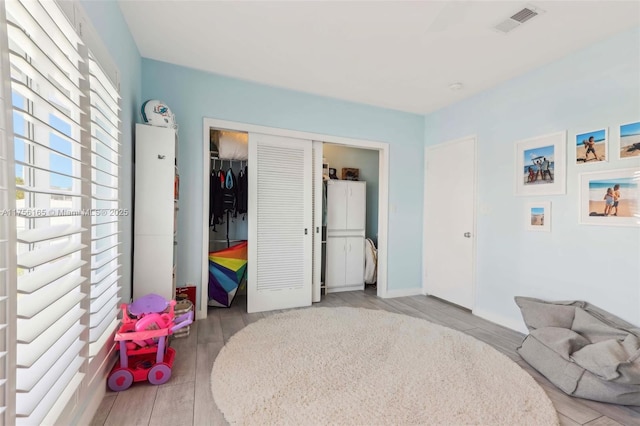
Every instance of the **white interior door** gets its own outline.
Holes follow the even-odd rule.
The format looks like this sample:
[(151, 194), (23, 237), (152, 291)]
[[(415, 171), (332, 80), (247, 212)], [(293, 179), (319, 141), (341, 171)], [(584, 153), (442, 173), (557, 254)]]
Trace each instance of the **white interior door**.
[(475, 194), (476, 142), (474, 137), (426, 148), (425, 157), (425, 267), (425, 291), (429, 294), (470, 309), (473, 307), (474, 290), (473, 275), (474, 266)]
[(312, 142), (307, 140), (253, 133), (249, 133), (249, 162), (252, 166), (253, 173), (249, 173), (248, 236), (248, 251), (247, 304), (249, 313), (306, 306), (312, 304)]

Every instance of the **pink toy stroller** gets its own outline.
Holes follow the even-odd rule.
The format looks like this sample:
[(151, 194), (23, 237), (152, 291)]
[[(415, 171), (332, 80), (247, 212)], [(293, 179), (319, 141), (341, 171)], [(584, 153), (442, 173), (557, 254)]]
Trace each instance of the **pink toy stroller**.
[(162, 297), (155, 294), (151, 294), (138, 299), (129, 305), (122, 304), (123, 317), (122, 324), (114, 339), (118, 347), (119, 359), (109, 375), (107, 382), (110, 389), (114, 391), (122, 391), (128, 389), (133, 383), (146, 380), (155, 385), (165, 384), (170, 378), (172, 366), (175, 358), (175, 350), (168, 346), (167, 338), (175, 331), (192, 323), (193, 319), (193, 312), (188, 312), (175, 319), (174, 314), (174, 307), (176, 303), (174, 300), (168, 301)]

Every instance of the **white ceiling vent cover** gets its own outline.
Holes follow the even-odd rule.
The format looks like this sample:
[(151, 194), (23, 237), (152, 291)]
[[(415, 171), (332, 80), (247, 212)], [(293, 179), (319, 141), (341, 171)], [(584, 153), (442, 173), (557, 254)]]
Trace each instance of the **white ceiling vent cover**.
[(545, 12), (541, 9), (530, 5), (528, 5), (510, 17), (496, 25), (494, 28), (495, 29), (503, 33), (507, 33), (520, 26), (527, 21), (536, 16)]

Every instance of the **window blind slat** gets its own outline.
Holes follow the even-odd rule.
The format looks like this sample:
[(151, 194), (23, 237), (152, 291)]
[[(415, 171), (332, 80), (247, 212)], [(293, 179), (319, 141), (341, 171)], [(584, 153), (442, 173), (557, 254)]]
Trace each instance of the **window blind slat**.
[(42, 171), (58, 176), (62, 176), (67, 177), (76, 181), (82, 181), (82, 178), (75, 175), (71, 172), (67, 173), (63, 173), (58, 171), (53, 171), (46, 167), (40, 167), (36, 166), (31, 163), (22, 161), (15, 161), (16, 165), (22, 166), (28, 170), (37, 170)]
[[(101, 128), (112, 136), (117, 138), (120, 133), (120, 129), (118, 129), (118, 116), (114, 114), (108, 110), (105, 111), (106, 105), (99, 99), (91, 99), (91, 113), (94, 120)], [(101, 123), (97, 122), (100, 118)]]
[[(68, 105), (69, 112), (62, 109), (61, 106), (51, 102), (35, 91), (20, 81), (12, 79), (12, 86), (13, 90), (31, 101), (39, 105), (40, 114), (39, 115), (41, 119), (43, 115), (50, 116), (52, 115), (65, 121), (69, 121), (74, 125), (80, 127), (80, 115), (84, 113), (78, 108), (74, 106)], [(72, 112), (73, 116), (70, 115)]]
[(55, 322), (66, 315), (67, 313), (72, 312), (74, 307), (76, 307), (85, 295), (77, 288), (65, 294), (57, 300), (51, 301), (52, 303), (44, 309), (32, 317), (24, 318), (18, 317), (17, 338), (18, 342), (27, 344), (32, 342), (46, 330), (51, 322)]
[(95, 330), (100, 332), (100, 336), (93, 342), (90, 343), (89, 348), (89, 357), (94, 358), (107, 344), (111, 344), (113, 341), (113, 335), (120, 325), (120, 321), (114, 317), (114, 319), (110, 321), (104, 321), (97, 326)]
[(118, 103), (121, 98), (119, 91), (114, 82), (109, 78), (91, 52), (89, 54), (90, 71), (90, 75), (94, 77), (98, 81), (101, 88), (108, 93), (109, 97), (117, 106), (111, 110), (118, 111), (120, 110)]
[(7, 26), (8, 35), (11, 42), (16, 45), (29, 56), (38, 69), (46, 70), (54, 80), (68, 91), (79, 90), (77, 81), (84, 80), (82, 75), (77, 68), (73, 67), (62, 68), (49, 57), (37, 44), (33, 43), (24, 31), (19, 26), (14, 23), (9, 22)]
[(16, 387), (19, 392), (29, 392), (45, 374), (50, 367), (54, 363), (56, 359), (60, 358), (68, 348), (75, 346), (83, 346), (83, 343), (78, 339), (83, 327), (77, 327), (76, 329), (72, 328), (56, 342), (48, 353), (46, 357), (42, 357), (35, 363), (31, 369), (19, 369), (17, 372), (17, 380)]
[(75, 46), (80, 45), (84, 45), (79, 35), (77, 34), (75, 29), (67, 19), (63, 12), (60, 9), (54, 2), (41, 2), (41, 6), (44, 8), (51, 18), (61, 30), (63, 35), (67, 38), (70, 43)]
[[(22, 135), (14, 134), (14, 138), (22, 143), (26, 144), (29, 146), (33, 146), (34, 151), (37, 150), (44, 150), (48, 152), (48, 154), (52, 154), (72, 161), (76, 164), (82, 164), (80, 157), (72, 154), (74, 153), (69, 154), (60, 151), (48, 145), (48, 140), (46, 144), (31, 138)], [(77, 143), (73, 140), (64, 138), (66, 142), (73, 143)], [(23, 164), (27, 163), (22, 162)]]
[[(115, 299), (117, 295), (117, 291), (118, 287), (113, 285), (114, 283), (113, 281), (106, 290), (101, 293), (97, 294), (95, 298), (92, 298), (90, 305), (90, 314), (98, 314), (110, 301), (114, 301), (113, 307), (116, 308)], [(119, 279), (120, 275), (116, 278)], [(93, 286), (91, 290), (94, 290)], [(101, 319), (98, 320), (101, 321)]]
[(21, 303), (17, 313), (19, 318), (33, 318), (41, 312), (45, 311), (48, 307), (52, 306), (52, 301), (56, 301), (68, 294), (71, 294), (73, 290), (79, 287), (87, 278), (77, 275), (69, 275), (52, 282), (53, 285), (49, 285), (42, 290), (31, 295), (22, 295), (24, 303)]
[(17, 394), (23, 397), (17, 398), (16, 412), (18, 417), (17, 425), (23, 424), (28, 425), (34, 425), (39, 424), (49, 411), (55, 404), (62, 391), (71, 381), (75, 377), (85, 359), (75, 353), (76, 347), (72, 346), (68, 350), (31, 391), (24, 394)]
[(119, 298), (117, 296), (118, 287), (114, 287), (111, 293), (112, 293), (111, 297), (107, 298), (101, 308), (92, 314), (92, 318), (94, 319), (94, 323), (90, 329), (90, 341), (95, 341), (101, 336), (101, 330), (99, 329), (99, 325), (105, 322), (109, 322), (116, 314), (117, 316)]
[(95, 272), (95, 268), (92, 272), (92, 286), (99, 286), (103, 280), (107, 280), (111, 275), (116, 273), (120, 266), (117, 262), (117, 259), (111, 259), (112, 267), (98, 273)]
[(17, 52), (10, 50), (10, 59), (14, 65), (24, 74), (26, 75), (41, 88), (46, 88), (48, 92), (56, 94), (58, 99), (67, 99), (78, 111), (80, 113), (79, 99), (84, 97), (81, 91), (76, 86), (71, 84), (64, 88), (69, 94), (63, 92), (55, 85), (51, 82), (50, 77), (46, 76), (39, 70), (27, 61), (25, 57), (22, 56)]
[[(49, 125), (48, 121), (44, 121), (38, 116), (32, 115), (23, 109), (14, 106), (13, 110), (14, 114), (14, 119), (21, 119), (34, 126), (33, 131), (37, 134), (44, 134), (53, 135), (65, 141), (72, 143), (74, 147), (83, 148), (79, 137), (77, 138), (68, 135)], [(40, 145), (44, 146), (48, 146), (49, 142), (40, 140), (40, 139), (23, 134), (20, 134), (19, 137), (24, 137), (34, 141)], [(76, 128), (78, 135), (81, 128)], [(50, 120), (47, 115), (46, 120)]]
[[(17, 26), (24, 29), (31, 39), (36, 40), (51, 59), (63, 69), (72, 68), (77, 68), (79, 62), (83, 62), (76, 48), (63, 42), (59, 45), (58, 40), (51, 38), (42, 25), (47, 25), (50, 21), (46, 19), (38, 22), (25, 7), (25, 5), (17, 1), (12, 0), (8, 9), (7, 17), (10, 22), (14, 22)], [(25, 2), (26, 5), (31, 2)]]
[[(26, 193), (43, 194), (64, 196), (79, 197), (85, 198), (88, 196), (69, 190), (59, 190), (50, 188), (42, 187), (33, 187), (22, 185), (16, 185), (16, 189), (24, 191)], [(42, 208), (47, 208), (50, 206), (44, 206)]]
[(46, 352), (58, 340), (79, 321), (84, 314), (86, 310), (78, 309), (69, 312), (59, 320), (51, 325), (47, 330), (31, 343), (22, 343), (18, 342), (17, 349), (17, 366), (20, 368), (28, 368)]
[[(30, 0), (20, 0), (22, 5), (46, 33), (50, 39), (72, 58), (77, 61), (84, 62), (81, 56), (78, 52), (78, 45), (81, 44), (80, 39), (76, 36), (72, 36), (75, 32), (66, 19), (54, 20), (43, 6), (43, 3)], [(65, 36), (65, 30), (70, 34)]]
[(71, 241), (67, 243), (53, 244), (52, 246), (20, 254), (18, 256), (17, 262), (19, 267), (30, 269), (69, 255), (87, 247), (79, 242)]
[(18, 278), (18, 291), (23, 294), (28, 294), (36, 291), (54, 281), (83, 266), (87, 262), (83, 260), (74, 258), (69, 258), (55, 263), (43, 266), (19, 277)]
[(83, 232), (85, 229), (75, 225), (59, 225), (57, 226), (52, 226), (48, 228), (30, 229), (18, 230), (17, 235), (18, 241), (29, 243), (33, 243), (51, 239), (61, 238), (61, 237)]

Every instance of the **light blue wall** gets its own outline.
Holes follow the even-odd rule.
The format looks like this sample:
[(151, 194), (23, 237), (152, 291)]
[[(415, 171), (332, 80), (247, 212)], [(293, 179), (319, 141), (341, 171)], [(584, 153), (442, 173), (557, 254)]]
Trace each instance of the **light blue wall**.
[(183, 285), (188, 282), (199, 284), (201, 280), (202, 212), (203, 172), (202, 168), (203, 134), (203, 118), (207, 117), (281, 128), (390, 143), (390, 179), (389, 198), (391, 207), (389, 221), (388, 287), (390, 291), (421, 287), (421, 235), (424, 128), (425, 117), (271, 87), (147, 59), (142, 60), (142, 93), (144, 99), (160, 99), (167, 103), (175, 114), (179, 125), (179, 165), (181, 180), (179, 224), (179, 247), (177, 285)]
[[(121, 190), (120, 194), (123, 206), (131, 212), (133, 205), (133, 168), (132, 164), (133, 152), (132, 144), (135, 126), (138, 119), (138, 112), (141, 101), (141, 57), (132, 36), (116, 1), (81, 1), (84, 9), (119, 70), (121, 78), (120, 94), (122, 98), (121, 103), (122, 134), (120, 182)], [(122, 234), (121, 255), (121, 293), (123, 301), (129, 301), (131, 296), (132, 252), (132, 241), (133, 219), (131, 215), (122, 218), (121, 227)]]
[(371, 150), (347, 147), (333, 144), (325, 143), (323, 146), (323, 156), (329, 164), (329, 168), (337, 168), (337, 177), (341, 177), (341, 172), (342, 168), (355, 168), (359, 169), (359, 180), (366, 182), (366, 232), (365, 236), (372, 239), (377, 245), (378, 229), (378, 212), (379, 170), (379, 154), (377, 150)]
[[(529, 295), (549, 300), (582, 299), (589, 301), (636, 324), (640, 324), (640, 228), (578, 225), (578, 178), (580, 173), (621, 168), (640, 168), (640, 159), (617, 160), (619, 125), (640, 120), (640, 28), (625, 32), (501, 85), (497, 88), (427, 116), (425, 120), (425, 139), (427, 146), (473, 134), (477, 136), (478, 154), (477, 258), (475, 312), (506, 324), (522, 326), (520, 314), (513, 300), (514, 295)], [(516, 141), (563, 130), (568, 130), (567, 169), (567, 195), (524, 197), (514, 197), (514, 145)], [(575, 165), (575, 133), (599, 129), (608, 126), (610, 133), (609, 162), (583, 165)], [(533, 200), (550, 200), (552, 214), (551, 233), (526, 232), (524, 226), (524, 204)]]

